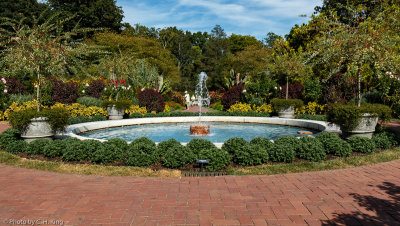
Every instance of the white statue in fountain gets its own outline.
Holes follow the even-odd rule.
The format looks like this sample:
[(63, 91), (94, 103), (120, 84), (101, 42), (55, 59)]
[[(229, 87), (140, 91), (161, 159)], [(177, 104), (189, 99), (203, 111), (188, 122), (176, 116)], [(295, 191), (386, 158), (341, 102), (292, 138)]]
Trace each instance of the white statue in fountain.
[(200, 135), (204, 136), (209, 134), (209, 130), (210, 126), (208, 125), (200, 125), (201, 123), (202, 107), (208, 107), (210, 103), (210, 97), (206, 84), (206, 82), (208, 78), (207, 74), (205, 72), (201, 72), (199, 75), (199, 81), (197, 85), (196, 86), (195, 94), (197, 98), (199, 109), (199, 125), (191, 125), (190, 128), (190, 134), (195, 135)]

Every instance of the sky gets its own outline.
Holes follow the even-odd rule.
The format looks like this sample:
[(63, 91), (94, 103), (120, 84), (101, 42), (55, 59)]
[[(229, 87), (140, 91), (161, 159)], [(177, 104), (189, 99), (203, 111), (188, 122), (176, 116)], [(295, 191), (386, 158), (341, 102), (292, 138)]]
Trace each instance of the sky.
[[(163, 28), (176, 26), (178, 29), (187, 30), (194, 32), (200, 31), (209, 33), (216, 24), (220, 25), (228, 35), (234, 34), (247, 35), (251, 35), (260, 40), (264, 39), (269, 31), (283, 36), (289, 33), (291, 28), (296, 24), (300, 25), (309, 21), (315, 6), (322, 5), (322, 0), (117, 0), (117, 6), (121, 6), (124, 12), (124, 17), (123, 22), (127, 22), (132, 25), (139, 24), (149, 27)], [(309, 17), (300, 17), (300, 15), (306, 15)]]

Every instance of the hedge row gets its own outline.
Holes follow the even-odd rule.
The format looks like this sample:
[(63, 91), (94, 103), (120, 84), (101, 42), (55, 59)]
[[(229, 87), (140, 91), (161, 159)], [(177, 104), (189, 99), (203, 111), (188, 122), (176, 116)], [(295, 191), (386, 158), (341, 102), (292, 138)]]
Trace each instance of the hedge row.
[(374, 135), (372, 139), (357, 137), (352, 138), (347, 141), (341, 139), (336, 134), (323, 132), (314, 137), (303, 137), (299, 139), (292, 137), (281, 137), (272, 142), (266, 138), (255, 138), (249, 142), (241, 138), (231, 138), (224, 143), (220, 150), (212, 142), (202, 139), (193, 139), (185, 147), (173, 139), (161, 142), (157, 145), (148, 138), (140, 138), (133, 141), (129, 144), (125, 141), (120, 139), (111, 139), (103, 143), (95, 140), (80, 140), (73, 138), (52, 141), (44, 139), (38, 139), (28, 144), (19, 138), (19, 131), (15, 129), (8, 129), (0, 135), (0, 146), (12, 154), (23, 152), (29, 155), (41, 155), (52, 158), (58, 157), (67, 162), (72, 161), (83, 161), (98, 164), (107, 164), (116, 163), (131, 166), (149, 166), (156, 163), (160, 163), (166, 168), (177, 168), (194, 163), (196, 159), (209, 159), (210, 163), (204, 167), (208, 170), (219, 170), (225, 168), (232, 162), (241, 166), (260, 165), (269, 161), (276, 162), (291, 162), (298, 158), (319, 162), (325, 160), (328, 153), (341, 157), (348, 157), (352, 152), (373, 153), (378, 148), (386, 149), (397, 144), (396, 138), (392, 133), (382, 132)]

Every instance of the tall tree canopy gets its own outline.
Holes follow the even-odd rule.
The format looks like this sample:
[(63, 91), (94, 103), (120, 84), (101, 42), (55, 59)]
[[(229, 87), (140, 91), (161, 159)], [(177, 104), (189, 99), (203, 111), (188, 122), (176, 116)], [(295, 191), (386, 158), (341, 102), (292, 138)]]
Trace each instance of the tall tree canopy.
[(32, 25), (34, 21), (34, 17), (39, 17), (39, 15), (49, 7), (46, 4), (42, 3), (38, 3), (37, 0), (3, 0), (1, 1), (0, 2), (0, 17), (6, 17), (18, 21), (22, 19), (24, 19), (24, 23), (30, 25)]
[(80, 1), (72, 0), (48, 0), (49, 5), (55, 10), (63, 12), (68, 15), (77, 15), (73, 21), (67, 26), (75, 26), (79, 22), (80, 27), (91, 28), (108, 28), (114, 31), (119, 32), (122, 26), (123, 12), (122, 8), (117, 6), (115, 0), (78, 0)]

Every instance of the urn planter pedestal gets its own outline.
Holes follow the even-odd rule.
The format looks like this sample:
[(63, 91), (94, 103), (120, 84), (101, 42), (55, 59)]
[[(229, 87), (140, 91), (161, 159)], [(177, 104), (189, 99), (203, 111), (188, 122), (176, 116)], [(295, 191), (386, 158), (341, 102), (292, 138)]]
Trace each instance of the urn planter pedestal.
[(118, 110), (115, 106), (111, 106), (113, 107), (107, 107), (108, 117), (109, 115), (109, 120), (116, 120), (123, 119), (124, 113), (125, 113), (125, 109)]
[(54, 134), (50, 125), (47, 117), (37, 117), (31, 119), (31, 123), (27, 126), (26, 130), (21, 134), (21, 136), (25, 141), (29, 143), (37, 139), (43, 138), (52, 140)]
[(367, 114), (363, 114), (361, 119), (360, 122), (357, 127), (350, 131), (343, 131), (342, 129), (342, 134), (344, 138), (348, 139), (355, 136), (364, 137), (370, 138), (371, 139), (378, 121), (378, 116), (366, 113)]

